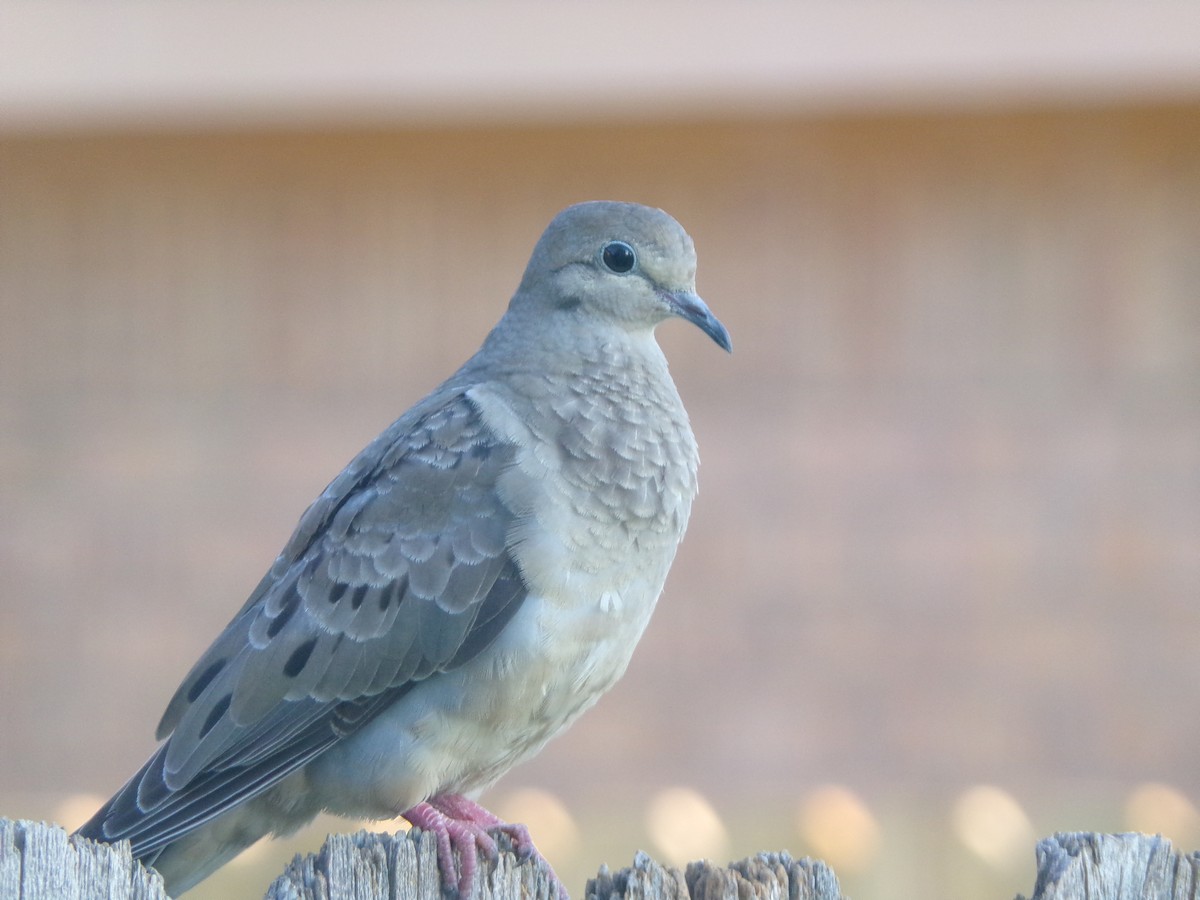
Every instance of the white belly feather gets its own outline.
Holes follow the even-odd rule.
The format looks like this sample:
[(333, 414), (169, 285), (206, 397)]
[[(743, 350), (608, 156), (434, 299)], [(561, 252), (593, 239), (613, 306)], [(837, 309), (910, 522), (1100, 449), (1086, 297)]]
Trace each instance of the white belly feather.
[(364, 809), (374, 809), (380, 817), (392, 817), (434, 794), (449, 791), (473, 796), (486, 788), (514, 765), (532, 755), (597, 701), (622, 675), (651, 614), (660, 585), (635, 584), (618, 598), (607, 596), (584, 608), (531, 595), (492, 647), (461, 668), (426, 680), (361, 731), (311, 764), (311, 782), (319, 785), (326, 810), (362, 815)]

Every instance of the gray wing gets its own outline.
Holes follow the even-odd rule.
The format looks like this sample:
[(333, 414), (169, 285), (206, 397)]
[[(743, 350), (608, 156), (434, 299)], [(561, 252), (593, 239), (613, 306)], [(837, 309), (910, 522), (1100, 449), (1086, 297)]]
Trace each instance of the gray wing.
[(168, 739), (140, 771), (79, 833), (104, 840), (131, 839), (136, 857), (150, 854), (233, 806), (264, 791), (344, 737), (357, 731), (420, 680), (464, 663), (489, 645), (523, 602), (527, 591), (506, 543), (513, 517), (495, 490), (498, 476), (512, 461), (515, 449), (488, 430), (468, 398), (459, 392), (416, 407), (366, 448), (308, 509), (283, 552), (240, 611), (186, 677), (166, 709), (157, 734)]

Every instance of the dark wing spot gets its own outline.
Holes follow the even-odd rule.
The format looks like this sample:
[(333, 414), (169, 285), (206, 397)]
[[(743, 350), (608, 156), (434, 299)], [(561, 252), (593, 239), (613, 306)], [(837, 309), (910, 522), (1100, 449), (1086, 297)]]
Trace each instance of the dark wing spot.
[(294, 586), (290, 589), (288, 597), (280, 611), (267, 627), (267, 638), (273, 638), (280, 632), (297, 610), (300, 602), (300, 597)]
[(388, 584), (380, 593), (379, 598), (379, 605), (380, 611), (386, 611), (389, 606), (394, 602), (398, 606), (400, 604), (407, 589), (408, 581), (407, 573), (404, 573), (397, 579)]
[(357, 610), (360, 608), (369, 589), (369, 586), (364, 584), (355, 588), (351, 595), (350, 601), (352, 609)]
[(332, 605), (337, 604), (347, 589), (347, 585), (340, 582), (333, 583), (333, 585), (329, 593), (328, 602)]
[(295, 677), (301, 672), (307, 663), (317, 642), (317, 638), (313, 637), (299, 645), (291, 654), (284, 666), (283, 671), (287, 677)]
[(188, 690), (187, 695), (187, 700), (192, 703), (199, 697), (225, 665), (228, 660), (220, 659), (209, 666), (199, 675)]
[(226, 713), (230, 707), (232, 695), (227, 693), (211, 710), (202, 727), (199, 734), (199, 738), (202, 739), (206, 736)]

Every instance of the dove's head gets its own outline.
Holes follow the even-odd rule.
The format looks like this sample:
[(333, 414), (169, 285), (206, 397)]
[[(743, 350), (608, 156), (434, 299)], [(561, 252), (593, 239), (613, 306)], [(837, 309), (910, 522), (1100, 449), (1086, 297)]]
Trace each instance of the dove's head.
[(663, 211), (631, 203), (592, 201), (569, 206), (553, 219), (537, 243), (513, 303), (542, 317), (575, 317), (583, 321), (600, 321), (634, 332), (647, 332), (669, 317), (680, 317), (696, 325), (725, 350), (731, 350), (730, 334), (695, 292), (696, 256), (692, 240), (680, 224)]

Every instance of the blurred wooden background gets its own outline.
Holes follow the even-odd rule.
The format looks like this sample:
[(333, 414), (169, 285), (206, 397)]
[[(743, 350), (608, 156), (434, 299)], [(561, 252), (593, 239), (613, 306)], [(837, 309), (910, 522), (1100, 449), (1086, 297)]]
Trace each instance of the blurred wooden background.
[[(1183, 847), (1200, 838), (1200, 715), (1200, 109), (1200, 89), (1187, 95), (845, 109), (713, 111), (655, 120), (314, 123), (0, 128), (0, 812), (77, 823), (149, 755), (156, 718), (179, 679), (252, 588), (308, 502), (362, 445), (468, 356), (503, 309), (542, 226), (563, 204), (589, 198), (633, 199), (668, 209), (693, 233), (700, 257), (699, 291), (734, 334), (731, 358), (679, 323), (659, 330), (702, 447), (701, 496), (663, 601), (625, 681), (571, 732), (500, 785), (498, 802), (539, 799), (561, 820), (543, 833), (583, 835), (582, 872), (594, 872), (603, 846), (623, 865), (636, 845), (663, 852), (644, 799), (667, 787), (696, 832), (696, 808), (713, 810), (716, 856), (780, 847), (827, 855), (853, 896), (929, 897), (930, 878), (899, 878), (871, 853), (848, 865), (808, 826), (813, 797), (842, 798), (905, 852), (961, 825), (973, 785), (1014, 800), (1016, 829), (1147, 827), (1124, 804), (1140, 790), (1161, 790)], [(1033, 870), (1031, 841), (1020, 856), (940, 873), (939, 896), (955, 896), (1000, 872), (1019, 891)], [(546, 854), (570, 872), (580, 844)]]

